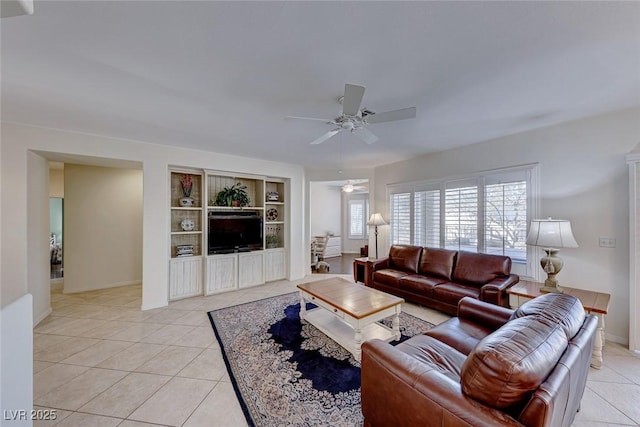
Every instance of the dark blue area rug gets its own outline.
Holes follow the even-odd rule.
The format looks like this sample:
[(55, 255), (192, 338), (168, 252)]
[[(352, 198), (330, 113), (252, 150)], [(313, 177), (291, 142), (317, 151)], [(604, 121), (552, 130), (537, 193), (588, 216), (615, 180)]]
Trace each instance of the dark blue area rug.
[[(262, 426), (300, 425), (311, 426), (361, 426), (363, 419), (360, 408), (360, 365), (350, 353), (307, 322), (301, 322), (299, 318), (300, 306), (298, 292), (265, 299), (209, 312), (209, 317), (221, 348), (228, 371), (249, 425)], [(401, 341), (425, 331), (434, 325), (405, 313), (400, 314)], [(391, 318), (382, 321), (390, 326)], [(307, 304), (307, 310), (314, 308), (313, 304)]]

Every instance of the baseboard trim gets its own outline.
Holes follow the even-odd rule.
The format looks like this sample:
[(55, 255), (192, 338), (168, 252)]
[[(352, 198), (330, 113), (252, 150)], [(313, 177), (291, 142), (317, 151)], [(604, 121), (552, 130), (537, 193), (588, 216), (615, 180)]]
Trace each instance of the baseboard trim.
[(65, 289), (63, 291), (64, 294), (71, 294), (92, 291), (113, 288), (127, 286), (138, 285), (142, 284), (142, 280), (135, 280), (133, 281), (118, 282), (109, 284), (101, 285), (100, 287), (83, 289), (69, 291)]
[(34, 319), (34, 323), (33, 326), (34, 328), (47, 317), (52, 313), (52, 307), (50, 306), (45, 312), (41, 314), (38, 318)]
[(608, 341), (614, 342), (623, 345), (627, 346), (630, 344), (629, 343), (628, 339), (614, 335), (609, 334), (605, 332), (605, 340)]

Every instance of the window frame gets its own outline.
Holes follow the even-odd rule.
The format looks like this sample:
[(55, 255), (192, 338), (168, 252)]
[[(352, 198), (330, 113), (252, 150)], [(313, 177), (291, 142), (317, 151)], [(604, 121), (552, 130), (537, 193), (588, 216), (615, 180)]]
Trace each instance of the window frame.
[[(502, 181), (507, 182), (520, 174), (527, 183), (527, 193), (526, 200), (527, 204), (526, 225), (527, 232), (532, 219), (539, 217), (540, 208), (539, 191), (540, 186), (539, 165), (538, 163), (484, 171), (471, 174), (446, 177), (439, 179), (435, 179), (387, 185), (388, 216), (390, 224), (389, 240), (390, 244), (394, 244), (394, 209), (392, 203), (393, 194), (409, 193), (409, 235), (411, 244), (417, 241), (415, 231), (416, 222), (415, 215), (415, 200), (417, 192), (433, 190), (440, 190), (440, 221), (439, 225), (440, 243), (439, 247), (445, 248), (446, 213), (445, 208), (446, 199), (445, 195), (447, 187), (453, 188), (470, 184), (477, 186), (477, 212), (476, 217), (477, 227), (477, 242), (475, 252), (487, 253), (485, 238), (486, 229), (485, 200), (486, 186)], [(526, 253), (526, 260), (512, 258), (513, 264), (513, 272), (522, 276), (538, 280), (540, 276), (539, 268), (536, 268), (539, 259), (537, 249), (531, 246), (527, 246)]]
[[(369, 217), (369, 201), (368, 195), (363, 197), (358, 197), (350, 196), (347, 200), (347, 238), (354, 240), (367, 240), (369, 237), (369, 227), (368, 223)], [(363, 212), (362, 225), (363, 234), (359, 234), (355, 235), (351, 233), (352, 228), (351, 226), (353, 218), (352, 219), (351, 206), (353, 204), (359, 204), (363, 205)]]

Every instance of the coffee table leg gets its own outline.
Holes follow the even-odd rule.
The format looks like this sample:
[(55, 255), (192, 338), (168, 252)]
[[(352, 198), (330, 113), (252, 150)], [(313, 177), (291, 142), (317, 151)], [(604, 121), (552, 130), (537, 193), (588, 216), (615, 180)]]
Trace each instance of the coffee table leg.
[(361, 352), (362, 338), (362, 334), (361, 329), (355, 329), (355, 349), (356, 353), (354, 355), (355, 359), (358, 361), (362, 360), (361, 359)]
[(392, 323), (392, 328), (394, 335), (396, 341), (400, 339), (401, 335), (399, 327), (399, 312), (395, 312), (397, 313), (393, 316)]
[(303, 293), (301, 291), (300, 294), (300, 311), (299, 315), (300, 319), (304, 319), (306, 316), (306, 304)]

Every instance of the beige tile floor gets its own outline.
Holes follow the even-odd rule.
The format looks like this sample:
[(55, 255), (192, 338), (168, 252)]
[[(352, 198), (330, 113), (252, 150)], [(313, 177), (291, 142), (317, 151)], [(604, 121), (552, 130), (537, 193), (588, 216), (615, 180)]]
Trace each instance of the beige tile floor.
[[(245, 422), (207, 316), (207, 311), (294, 291), (297, 283), (284, 281), (208, 297), (196, 297), (170, 303), (168, 307), (141, 312), (141, 287), (133, 286), (66, 295), (57, 290), (52, 291), (53, 314), (34, 328), (34, 409), (56, 409), (57, 419), (53, 421), (38, 421), (33, 425), (139, 427), (153, 425), (176, 426), (243, 426)], [(603, 369), (590, 372), (581, 410), (574, 426), (640, 425), (640, 358), (615, 343), (606, 343)], [(433, 323), (439, 323), (449, 316), (411, 304), (404, 304), (403, 310)], [(313, 275), (306, 280), (325, 279), (327, 275)]]

